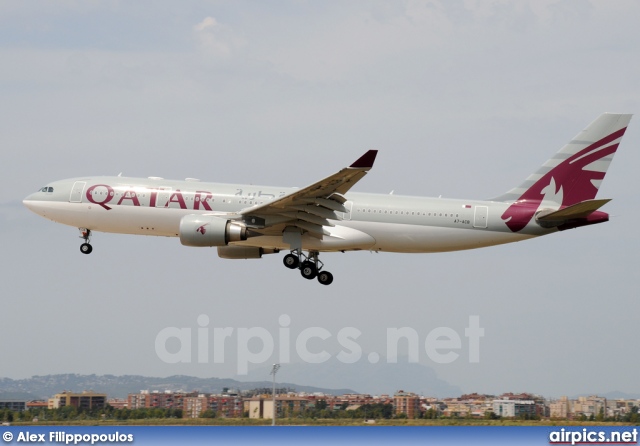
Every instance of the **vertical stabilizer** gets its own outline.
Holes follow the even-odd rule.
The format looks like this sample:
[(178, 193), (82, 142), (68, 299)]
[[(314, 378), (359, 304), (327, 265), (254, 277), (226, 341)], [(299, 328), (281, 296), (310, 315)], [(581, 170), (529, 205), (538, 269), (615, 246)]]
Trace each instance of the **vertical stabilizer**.
[(539, 169), (528, 177), (522, 184), (493, 200), (513, 203), (501, 217), (512, 231), (517, 232), (526, 226), (540, 206), (556, 209), (560, 209), (595, 198), (602, 181), (630, 121), (632, 115), (605, 113), (600, 116), (569, 142)]

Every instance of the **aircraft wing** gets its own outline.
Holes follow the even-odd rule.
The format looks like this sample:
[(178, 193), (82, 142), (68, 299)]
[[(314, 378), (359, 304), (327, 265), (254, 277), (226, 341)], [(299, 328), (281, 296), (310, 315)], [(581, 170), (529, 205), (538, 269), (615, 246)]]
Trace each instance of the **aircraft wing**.
[(336, 212), (344, 213), (349, 211), (344, 207), (346, 199), (343, 195), (365, 175), (372, 167), (377, 154), (377, 150), (369, 150), (351, 165), (334, 174), (306, 187), (294, 191), (282, 197), (264, 204), (244, 209), (239, 213), (247, 226), (259, 232), (274, 227), (295, 226), (320, 238), (328, 233), (322, 226), (335, 226), (328, 220), (342, 220)]

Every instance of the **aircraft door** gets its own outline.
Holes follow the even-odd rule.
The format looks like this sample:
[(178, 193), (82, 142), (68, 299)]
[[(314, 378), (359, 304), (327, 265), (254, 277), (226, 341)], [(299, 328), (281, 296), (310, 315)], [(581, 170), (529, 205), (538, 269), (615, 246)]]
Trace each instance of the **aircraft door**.
[(476, 206), (474, 214), (474, 228), (487, 228), (488, 212), (488, 206)]
[(165, 187), (158, 189), (158, 192), (156, 202), (156, 207), (161, 208), (165, 207), (167, 204), (171, 196), (172, 191), (172, 187), (168, 187), (164, 188)]
[(69, 202), (74, 203), (78, 203), (82, 202), (82, 196), (84, 189), (86, 185), (86, 182), (80, 181), (76, 181), (73, 186), (70, 193)]

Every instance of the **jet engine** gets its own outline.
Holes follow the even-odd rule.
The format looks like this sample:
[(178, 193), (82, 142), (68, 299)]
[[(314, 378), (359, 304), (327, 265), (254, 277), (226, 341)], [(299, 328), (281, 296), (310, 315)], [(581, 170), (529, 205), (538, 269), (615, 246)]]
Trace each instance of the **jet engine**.
[(200, 247), (225, 246), (231, 242), (242, 241), (247, 239), (247, 230), (244, 225), (222, 218), (211, 216), (194, 214), (183, 217), (180, 222), (179, 231), (180, 242), (185, 246)]

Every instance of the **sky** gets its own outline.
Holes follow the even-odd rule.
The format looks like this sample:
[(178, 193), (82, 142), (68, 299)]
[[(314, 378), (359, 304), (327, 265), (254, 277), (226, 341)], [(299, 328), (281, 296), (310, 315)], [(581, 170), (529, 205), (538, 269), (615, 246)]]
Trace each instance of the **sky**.
[[(638, 181), (640, 122), (634, 117), (598, 194), (614, 200), (602, 209), (611, 214), (611, 222), (509, 245), (445, 254), (335, 253), (320, 256), (336, 279), (328, 288), (284, 268), (279, 255), (244, 261), (218, 259), (215, 249), (183, 247), (177, 239), (94, 233), (90, 257), (79, 253), (78, 230), (37, 217), (22, 205), (23, 198), (53, 180), (90, 175), (158, 176), (177, 179), (193, 177), (206, 181), (304, 187), (348, 165), (369, 149), (379, 149), (374, 169), (354, 187), (354, 191), (477, 199), (495, 197), (517, 185), (602, 112), (637, 113), (640, 109), (640, 32), (637, 25), (640, 3), (633, 1), (299, 1), (18, 1), (0, 2), (0, 211), (2, 254), (0, 316), (0, 376), (17, 379), (54, 373), (172, 375), (243, 378), (240, 356), (256, 358), (265, 346), (255, 338), (247, 342), (250, 354), (241, 349), (241, 333), (268, 333), (274, 340), (274, 353), (248, 368), (283, 362), (277, 378), (287, 380), (287, 364), (300, 376), (295, 341), (303, 331), (318, 326), (331, 335), (326, 340), (312, 339), (308, 349), (336, 356), (344, 348), (337, 339), (341, 330), (357, 329), (362, 356), (352, 373), (362, 373), (374, 355), (387, 362), (387, 330), (407, 327), (419, 335), (419, 363), (466, 393), (532, 392), (552, 396), (618, 391), (640, 394), (637, 382), (638, 328)], [(158, 336), (183, 328), (192, 334), (188, 362), (171, 363), (158, 354)], [(424, 348), (430, 333), (441, 328), (457, 333), (462, 342), (452, 363), (434, 361)], [(484, 332), (477, 362), (471, 362), (465, 329), (476, 316)], [(309, 385), (341, 382), (325, 368), (305, 363)], [(213, 362), (215, 329), (233, 328), (221, 361)], [(183, 352), (184, 343), (173, 337), (163, 346), (170, 353)], [(286, 331), (291, 352), (288, 362), (279, 352)], [(399, 378), (394, 387), (429, 395), (430, 389), (406, 389)], [(408, 360), (400, 351), (397, 377)], [(357, 391), (377, 393), (373, 385)]]

